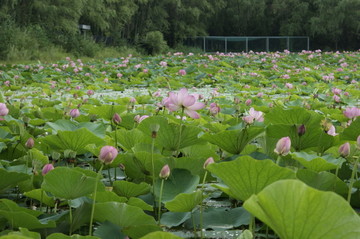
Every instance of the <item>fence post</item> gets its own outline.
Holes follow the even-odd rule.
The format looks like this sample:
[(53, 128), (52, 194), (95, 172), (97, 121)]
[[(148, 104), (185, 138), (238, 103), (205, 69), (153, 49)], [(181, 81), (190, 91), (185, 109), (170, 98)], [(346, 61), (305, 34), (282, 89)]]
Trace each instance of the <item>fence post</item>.
[(227, 53), (227, 37), (225, 37), (225, 53)]
[(205, 37), (203, 37), (203, 46), (204, 54), (206, 51), (206, 44)]
[(309, 41), (309, 37), (307, 37), (307, 49), (309, 52), (309, 43), (310, 45)]
[(248, 37), (246, 37), (246, 54), (248, 51)]
[(291, 38), (287, 37), (287, 50), (290, 51), (290, 39)]
[(266, 52), (269, 52), (269, 39), (267, 36), (266, 41)]

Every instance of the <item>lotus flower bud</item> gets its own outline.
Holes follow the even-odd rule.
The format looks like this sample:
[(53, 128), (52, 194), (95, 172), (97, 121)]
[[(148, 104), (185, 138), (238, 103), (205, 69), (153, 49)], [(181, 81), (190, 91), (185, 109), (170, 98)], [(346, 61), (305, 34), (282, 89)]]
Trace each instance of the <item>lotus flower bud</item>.
[(297, 130), (298, 135), (301, 136), (305, 134), (306, 130), (306, 128), (304, 124), (303, 124), (299, 126)]
[(213, 158), (214, 157), (209, 157), (204, 163), (203, 168), (206, 169), (208, 165), (209, 165), (215, 162)]
[(170, 169), (168, 165), (166, 164), (161, 170), (159, 176), (161, 179), (167, 179), (169, 177), (170, 173)]
[(6, 104), (2, 103), (0, 103), (0, 116), (6, 116), (7, 115), (9, 111), (7, 107), (6, 108)]
[(276, 145), (276, 149), (275, 147), (274, 152), (278, 154), (279, 155), (283, 156), (287, 155), (290, 151), (291, 145), (291, 141), (289, 137), (284, 137), (280, 139), (279, 140)]
[(43, 176), (49, 172), (50, 171), (54, 169), (54, 168), (53, 164), (47, 164), (43, 167), (42, 172), (42, 174)]
[(251, 99), (247, 99), (245, 102), (246, 106), (250, 106), (252, 104), (252, 100)]
[(112, 121), (117, 125), (119, 125), (122, 121), (121, 116), (120, 118), (119, 114), (115, 113), (112, 118)]
[(350, 144), (347, 142), (345, 143), (339, 147), (339, 153), (342, 157), (346, 157), (350, 155)]
[(88, 90), (87, 93), (88, 96), (94, 95), (94, 91), (92, 90)]
[(99, 160), (103, 162), (105, 164), (111, 164), (112, 162), (116, 157), (118, 153), (117, 149), (112, 146), (103, 146), (100, 151)]
[(73, 118), (75, 118), (79, 116), (80, 116), (80, 113), (79, 109), (72, 109), (70, 112), (70, 116)]
[(26, 141), (25, 146), (30, 149), (33, 148), (35, 143), (33, 138), (31, 137)]

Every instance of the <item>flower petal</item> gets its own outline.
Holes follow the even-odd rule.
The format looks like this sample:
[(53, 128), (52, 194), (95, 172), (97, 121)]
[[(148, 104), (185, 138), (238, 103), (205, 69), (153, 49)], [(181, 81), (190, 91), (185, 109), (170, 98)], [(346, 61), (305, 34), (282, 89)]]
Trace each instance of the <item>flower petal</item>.
[(191, 95), (187, 95), (186, 98), (185, 96), (182, 102), (182, 104), (185, 108), (186, 107), (192, 106), (195, 102), (196, 101), (195, 97)]
[(199, 110), (205, 107), (205, 104), (201, 102), (195, 102), (194, 104), (188, 107), (186, 107), (187, 109), (192, 110)]
[(200, 118), (200, 116), (196, 111), (188, 109), (189, 108), (185, 108), (185, 113), (190, 117), (194, 119), (196, 119)]

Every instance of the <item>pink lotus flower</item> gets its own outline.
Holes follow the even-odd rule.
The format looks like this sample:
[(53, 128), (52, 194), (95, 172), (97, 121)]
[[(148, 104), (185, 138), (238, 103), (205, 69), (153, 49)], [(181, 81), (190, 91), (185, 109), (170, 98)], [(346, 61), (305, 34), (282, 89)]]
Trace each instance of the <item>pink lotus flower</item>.
[(26, 141), (25, 146), (30, 149), (33, 148), (35, 143), (33, 138), (31, 137)]
[(343, 113), (345, 116), (346, 117), (350, 119), (353, 119), (359, 116), (360, 116), (360, 109), (356, 107), (352, 107), (350, 108), (346, 108), (344, 112)]
[(80, 116), (80, 112), (79, 109), (72, 109), (69, 114), (70, 114), (71, 118), (75, 118), (79, 116)]
[(142, 115), (144, 116), (136, 115), (134, 118), (134, 122), (135, 120), (138, 124), (139, 123), (150, 116), (147, 115)]
[(247, 99), (245, 102), (246, 107), (247, 106), (250, 106), (252, 102), (252, 100), (251, 99)]
[(117, 73), (117, 77), (120, 78), (124, 75), (120, 73)]
[(328, 135), (335, 136), (339, 134), (336, 133), (336, 129), (332, 124), (327, 132)]
[(182, 69), (178, 71), (178, 74), (181, 76), (183, 76), (187, 74), (185, 70), (183, 69)]
[(350, 155), (350, 144), (347, 142), (345, 143), (339, 147), (339, 153), (342, 157), (346, 157)]
[(276, 145), (276, 149), (275, 147), (274, 152), (278, 154), (279, 155), (283, 156), (287, 155), (290, 151), (291, 145), (291, 141), (289, 137), (284, 137), (280, 139), (279, 140)]
[(161, 170), (159, 176), (161, 179), (167, 179), (170, 175), (170, 168), (168, 164), (166, 164)]
[(287, 83), (286, 82), (285, 87), (289, 89), (293, 89), (293, 85), (291, 83)]
[(42, 170), (42, 175), (44, 176), (45, 175), (50, 171), (54, 169), (54, 168), (53, 164), (45, 164)]
[(244, 120), (246, 124), (252, 124), (254, 122), (254, 118), (252, 116), (248, 115), (249, 116), (244, 116), (243, 119)]
[(119, 114), (115, 113), (112, 118), (112, 121), (117, 125), (121, 123), (122, 121), (122, 120)]
[(163, 100), (165, 107), (171, 111), (176, 111), (180, 109), (184, 110), (185, 113), (190, 117), (194, 119), (196, 119), (200, 118), (200, 115), (195, 111), (201, 109), (205, 107), (205, 104), (201, 102), (196, 102), (198, 98), (198, 96), (189, 94), (186, 88), (182, 88), (178, 93), (172, 92), (169, 93), (169, 97)]
[(159, 64), (163, 67), (166, 67), (167, 65), (167, 63), (163, 61), (162, 60)]
[(203, 168), (206, 169), (208, 165), (213, 164), (211, 163), (215, 163), (214, 159), (212, 158), (214, 157), (209, 157), (204, 163)]
[(332, 88), (332, 93), (336, 95), (340, 95), (342, 91), (341, 89), (336, 88)]
[(112, 146), (105, 146), (101, 148), (99, 156), (99, 160), (105, 164), (111, 164), (114, 159), (115, 159), (118, 154), (118, 153), (117, 149)]
[(220, 112), (220, 108), (216, 103), (212, 103), (210, 104), (210, 108), (209, 110), (211, 115), (215, 115), (219, 113)]
[(87, 93), (88, 96), (94, 95), (94, 91), (92, 90), (88, 90)]
[(249, 112), (249, 116), (253, 117), (255, 121), (262, 122), (264, 121), (263, 114), (263, 112), (254, 110), (254, 108), (250, 108)]
[(0, 103), (0, 116), (6, 116), (7, 115), (9, 111), (7, 107), (6, 108), (6, 104), (2, 103)]
[(334, 95), (333, 98), (334, 101), (338, 103), (342, 100), (341, 99), (338, 95)]

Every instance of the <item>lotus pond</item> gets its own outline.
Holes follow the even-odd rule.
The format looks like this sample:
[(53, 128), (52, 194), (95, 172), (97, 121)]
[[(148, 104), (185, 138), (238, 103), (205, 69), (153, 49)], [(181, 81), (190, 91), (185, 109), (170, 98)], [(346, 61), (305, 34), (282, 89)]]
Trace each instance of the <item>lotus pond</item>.
[(273, 53), (213, 54), (200, 55), (176, 53), (161, 56), (137, 58), (131, 56), (101, 61), (84, 62), (68, 58), (52, 64), (0, 65), (1, 94), (0, 101), (0, 238), (68, 238), (111, 239), (134, 238), (280, 238), (285, 239), (360, 238), (360, 180), (359, 176), (360, 138), (360, 52), (322, 52), (318, 50), (298, 53), (282, 52)]

